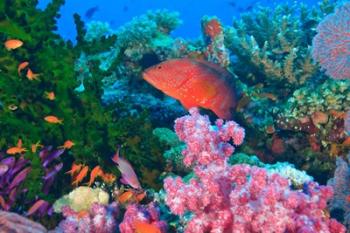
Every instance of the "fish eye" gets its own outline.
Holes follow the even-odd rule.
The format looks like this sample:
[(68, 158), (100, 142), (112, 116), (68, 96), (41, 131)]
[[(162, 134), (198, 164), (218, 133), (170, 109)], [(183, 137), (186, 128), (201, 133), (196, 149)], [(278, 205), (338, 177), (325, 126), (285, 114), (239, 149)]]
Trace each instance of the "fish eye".
[(159, 65), (157, 68), (157, 69), (161, 69), (163, 67)]

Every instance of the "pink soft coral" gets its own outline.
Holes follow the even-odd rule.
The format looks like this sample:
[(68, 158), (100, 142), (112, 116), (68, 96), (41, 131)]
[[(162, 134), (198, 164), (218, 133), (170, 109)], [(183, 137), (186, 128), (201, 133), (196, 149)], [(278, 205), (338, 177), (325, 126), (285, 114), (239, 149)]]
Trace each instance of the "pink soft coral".
[(194, 165), (195, 178), (186, 183), (179, 177), (165, 179), (164, 188), (167, 193), (166, 202), (173, 214), (182, 215), (186, 212), (192, 212), (192, 218), (187, 224), (185, 233), (216, 232), (234, 232), (240, 233), (249, 232), (272, 232), (276, 233), (309, 232), (331, 232), (338, 233), (345, 232), (344, 226), (327, 216), (325, 210), (327, 201), (332, 195), (332, 188), (325, 186), (320, 186), (315, 183), (309, 183), (303, 192), (291, 190), (288, 184), (288, 180), (276, 174), (268, 174), (265, 169), (243, 165), (229, 166), (226, 159), (231, 155), (233, 148), (228, 142), (232, 137), (234, 144), (238, 145), (242, 143), (245, 131), (234, 122), (230, 121), (224, 124), (221, 120), (217, 121), (216, 127), (210, 125), (208, 118), (200, 115), (197, 109), (190, 109), (191, 116), (186, 116), (177, 120), (175, 127), (177, 134), (187, 145), (184, 156), (187, 165)]
[(159, 232), (164, 233), (167, 231), (167, 224), (163, 221), (159, 220), (159, 211), (155, 204), (151, 202), (148, 206), (144, 206), (136, 204), (128, 205), (126, 212), (125, 211), (123, 222), (119, 225), (119, 229), (121, 233), (132, 233), (136, 232), (135, 225), (136, 221), (149, 224), (153, 225), (160, 230), (159, 231)]
[(314, 37), (313, 42), (313, 49), (312, 54), (314, 59), (320, 63), (321, 67), (325, 69), (327, 74), (331, 77), (337, 79), (350, 79), (350, 3), (346, 3), (336, 9), (335, 13), (328, 16), (318, 25), (317, 30), (318, 34)]
[(239, 126), (234, 121), (229, 121), (224, 124), (222, 119), (217, 120), (216, 125), (212, 127), (208, 117), (200, 115), (197, 108), (190, 109), (191, 116), (186, 116), (179, 118), (175, 121), (175, 131), (181, 141), (185, 141), (188, 147), (183, 151), (184, 159), (183, 161), (186, 166), (189, 166), (197, 164), (202, 165), (206, 165), (215, 162), (223, 162), (225, 158), (231, 156), (234, 151), (234, 147), (230, 144), (228, 142), (232, 139), (234, 145), (240, 145), (243, 141), (245, 134), (244, 129)]

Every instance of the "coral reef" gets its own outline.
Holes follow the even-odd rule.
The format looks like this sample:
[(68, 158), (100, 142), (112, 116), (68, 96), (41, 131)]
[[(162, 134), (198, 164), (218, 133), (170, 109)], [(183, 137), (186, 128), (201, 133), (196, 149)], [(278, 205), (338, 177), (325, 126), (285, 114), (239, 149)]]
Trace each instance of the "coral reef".
[(333, 219), (329, 219), (323, 212), (327, 206), (327, 201), (333, 194), (332, 188), (325, 186), (321, 186), (313, 182), (307, 184), (303, 192), (295, 191), (289, 188), (288, 180), (276, 174), (268, 174), (265, 169), (243, 165), (228, 166), (227, 159), (232, 154), (234, 147), (227, 142), (232, 138), (234, 145), (240, 145), (243, 141), (245, 131), (234, 122), (230, 121), (224, 124), (218, 119), (217, 127), (211, 126), (208, 118), (201, 116), (196, 109), (190, 109), (191, 115), (176, 120), (175, 129), (180, 139), (186, 143), (186, 149), (184, 153), (184, 163), (188, 165), (194, 163), (195, 177), (185, 183), (180, 177), (164, 179), (164, 188), (167, 194), (165, 201), (173, 213), (182, 216), (188, 211), (192, 214), (184, 232), (226, 231), (241, 232), (283, 232), (287, 231), (292, 232), (308, 231), (313, 232), (325, 231), (330, 232), (345, 232), (345, 227)]
[(317, 27), (317, 34), (313, 40), (313, 46), (312, 55), (314, 60), (319, 62), (322, 68), (326, 70), (326, 74), (333, 78), (338, 79), (350, 79), (350, 71), (349, 64), (350, 66), (349, 58), (350, 54), (349, 43), (350, 38), (349, 34), (350, 28), (350, 3), (344, 3), (335, 10), (334, 14), (329, 15), (323, 19), (321, 23)]
[[(54, 0), (41, 11), (36, 6), (38, 1), (6, 0), (0, 3), (0, 39), (4, 44), (0, 50), (0, 209), (13, 212), (0, 211), (0, 231), (47, 232), (44, 227), (16, 214), (20, 213), (40, 222), (53, 232), (210, 232), (345, 232), (345, 228), (338, 221), (349, 227), (349, 159), (344, 156), (350, 148), (350, 80), (337, 80), (349, 78), (348, 60), (349, 52), (348, 40), (350, 3), (342, 3), (335, 9), (336, 1), (323, 0), (316, 8), (310, 9), (302, 4), (278, 5), (273, 8), (254, 6), (252, 11), (242, 13), (240, 21), (235, 19), (232, 26), (224, 26), (216, 16), (204, 16), (201, 21), (202, 37), (193, 41), (172, 37), (171, 32), (182, 23), (178, 13), (165, 10), (150, 11), (115, 30), (106, 22), (90, 21), (86, 26), (79, 15), (74, 15), (77, 33), (77, 45), (64, 41), (56, 32), (56, 23), (63, 0)], [(202, 116), (197, 109), (189, 109), (190, 114), (175, 120), (175, 133), (169, 129), (175, 119), (187, 112), (178, 102), (153, 88), (140, 78), (147, 67), (170, 60), (194, 60), (206, 62), (220, 74), (229, 72), (230, 79), (221, 87), (233, 86), (239, 100), (235, 109), (229, 109), (237, 122), (218, 119), (213, 126), (209, 118), (215, 115)], [(73, 184), (85, 183), (90, 175), (89, 187), (81, 186), (74, 189), (67, 174), (71, 174)], [(322, 186), (335, 169), (335, 173), (328, 186)]]
[(137, 228), (135, 225), (139, 223), (145, 223), (155, 227), (157, 229), (159, 229), (158, 233), (163, 233), (167, 232), (167, 226), (166, 222), (159, 220), (160, 216), (159, 210), (158, 210), (156, 205), (153, 203), (148, 204), (150, 205), (144, 206), (139, 206), (134, 204), (127, 207), (123, 220), (119, 226), (119, 229), (121, 233), (129, 233), (138, 232)]
[(63, 207), (63, 216), (66, 218), (60, 222), (58, 226), (53, 232), (60, 233), (72, 233), (81, 232), (92, 233), (92, 232), (109, 233), (114, 232), (116, 228), (116, 218), (118, 214), (118, 207), (116, 203), (112, 203), (108, 205), (104, 205), (96, 203), (94, 203), (88, 211), (80, 212), (76, 212), (67, 206)]
[(338, 82), (329, 78), (320, 71), (318, 65), (312, 61), (312, 39), (316, 34), (315, 29), (325, 16), (333, 12), (336, 2), (324, 0), (316, 7), (311, 9), (300, 3), (288, 5), (280, 4), (273, 8), (255, 6), (251, 12), (243, 13), (240, 20), (235, 20), (232, 27), (226, 27), (224, 31), (225, 47), (229, 51), (231, 58), (229, 69), (237, 75), (233, 81), (242, 94), (236, 109), (236, 117), (249, 133), (245, 145), (240, 149), (247, 154), (255, 154), (264, 162), (273, 163), (277, 161), (287, 161), (294, 164), (299, 169), (304, 169), (319, 181), (325, 183), (335, 168), (335, 157), (347, 152), (349, 147), (345, 144), (343, 113), (349, 109), (348, 80)]

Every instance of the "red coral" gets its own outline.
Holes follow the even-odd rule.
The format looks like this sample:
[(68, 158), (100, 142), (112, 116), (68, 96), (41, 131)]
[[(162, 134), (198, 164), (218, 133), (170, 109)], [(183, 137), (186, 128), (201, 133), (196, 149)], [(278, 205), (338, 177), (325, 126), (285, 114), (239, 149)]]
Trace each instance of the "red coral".
[(213, 18), (208, 21), (204, 23), (204, 30), (205, 34), (211, 38), (213, 41), (215, 37), (216, 37), (223, 33), (223, 30), (220, 22), (215, 18)]
[(336, 9), (335, 13), (328, 16), (318, 25), (317, 30), (318, 34), (314, 37), (313, 42), (313, 49), (312, 54), (314, 59), (320, 63), (321, 67), (326, 70), (326, 74), (330, 76), (335, 79), (350, 79), (350, 3), (346, 3), (340, 7)]

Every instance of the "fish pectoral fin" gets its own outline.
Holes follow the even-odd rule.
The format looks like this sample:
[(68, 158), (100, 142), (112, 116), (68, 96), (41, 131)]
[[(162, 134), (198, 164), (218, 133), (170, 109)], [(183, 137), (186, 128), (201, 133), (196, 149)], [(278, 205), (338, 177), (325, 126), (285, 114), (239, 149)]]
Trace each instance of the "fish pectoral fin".
[(184, 100), (180, 101), (184, 108), (186, 108), (186, 110), (188, 110), (193, 107), (197, 107), (198, 105), (194, 103), (186, 101), (182, 101)]
[(218, 117), (222, 119), (227, 120), (231, 119), (232, 115), (230, 111), (230, 109), (211, 109)]

